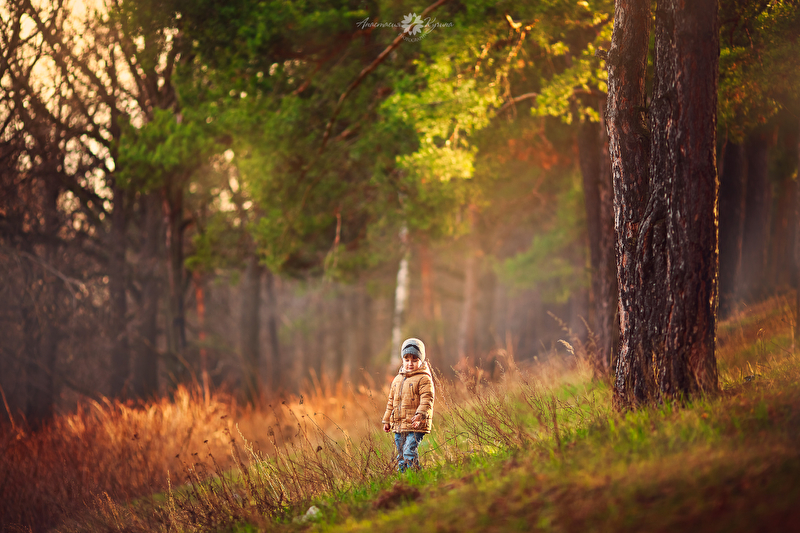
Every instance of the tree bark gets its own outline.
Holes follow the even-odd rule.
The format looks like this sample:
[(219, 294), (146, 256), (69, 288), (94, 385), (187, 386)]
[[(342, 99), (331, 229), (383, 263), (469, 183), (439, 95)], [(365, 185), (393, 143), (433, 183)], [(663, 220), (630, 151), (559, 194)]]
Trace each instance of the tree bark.
[(169, 255), (169, 315), (168, 334), (169, 350), (173, 358), (171, 372), (177, 376), (180, 366), (185, 360), (186, 342), (184, 300), (183, 212), (183, 187), (177, 179), (167, 187), (166, 195), (167, 209), (167, 248)]
[(741, 278), (740, 285), (745, 298), (749, 301), (762, 296), (770, 235), (769, 235), (772, 201), (772, 189), (768, 174), (771, 137), (767, 132), (754, 132), (746, 140), (745, 149), (747, 160), (747, 178), (745, 198), (746, 198), (742, 255)]
[(242, 285), (241, 298), (241, 350), (243, 361), (243, 377), (245, 388), (245, 394), (248, 402), (254, 405), (260, 396), (259, 366), (260, 362), (260, 321), (261, 279), (264, 267), (259, 264), (257, 255), (251, 255), (248, 260)]
[(720, 315), (724, 317), (730, 313), (737, 297), (737, 285), (741, 264), (744, 215), (746, 164), (743, 145), (729, 140), (726, 144), (720, 179), (719, 206), (719, 269)]
[(607, 119), (615, 196), (615, 220), (620, 318), (620, 349), (616, 367), (614, 405), (623, 410), (643, 403), (717, 390), (715, 347), (717, 291), (717, 247), (716, 100), (719, 45), (716, 0), (704, 0), (680, 6), (678, 0), (660, 1), (656, 12), (654, 86), (649, 118), (650, 132), (644, 127), (644, 84), (650, 16), (649, 1), (617, 0), (611, 49), (608, 54), (609, 86)]
[[(591, 267), (591, 283), (594, 300), (594, 312), (593, 331), (597, 344), (591, 363), (595, 377), (601, 378), (609, 375), (614, 336), (613, 327), (616, 310), (617, 292), (614, 253), (614, 220), (611, 169), (605, 123), (593, 123), (586, 121), (579, 127), (577, 142), (583, 182)], [(600, 103), (602, 117), (604, 113), (605, 105)]]
[(786, 175), (777, 185), (777, 197), (775, 203), (775, 210), (771, 225), (769, 249), (764, 287), (768, 295), (792, 285), (793, 254), (794, 234), (796, 223), (794, 219), (795, 215), (795, 203), (797, 180), (793, 179), (791, 175)]
[(267, 269), (266, 274), (266, 289), (268, 312), (268, 330), (270, 342), (271, 354), (271, 386), (273, 390), (285, 389), (284, 378), (284, 370), (279, 337), (277, 324), (279, 311), (275, 290), (275, 276), (271, 271)]
[(367, 376), (372, 366), (372, 339), (373, 319), (373, 310), (372, 299), (367, 289), (366, 284), (362, 284), (359, 291), (361, 302), (360, 308), (361, 318), (360, 322), (361, 326), (359, 334), (360, 338), (359, 363), (359, 370), (363, 384), (370, 384)]
[(345, 376), (345, 370), (346, 362), (345, 358), (346, 342), (347, 337), (345, 329), (349, 322), (347, 314), (348, 314), (347, 295), (337, 287), (334, 292), (334, 304), (337, 308), (337, 312), (330, 315), (330, 319), (333, 326), (331, 333), (333, 345), (331, 351), (333, 358), (333, 370), (332, 375), (335, 383), (340, 382)]
[(652, 179), (664, 184), (668, 208), (667, 229), (667, 266), (666, 349), (657, 363), (658, 385), (662, 397), (675, 399), (700, 392), (713, 393), (719, 389), (715, 353), (718, 267), (717, 244), (717, 219), (718, 183), (716, 167), (716, 126), (719, 44), (718, 0), (696, 0), (688, 4), (678, 0), (661, 1), (656, 14), (655, 81), (653, 101)]
[(409, 278), (410, 247), (408, 241), (408, 228), (404, 225), (400, 231), (400, 240), (403, 251), (403, 255), (399, 264), (398, 269), (395, 294), (395, 301), (392, 326), (392, 334), (389, 361), (394, 362), (395, 356), (399, 354), (403, 323), (404, 321), (410, 283)]
[(127, 330), (127, 297), (126, 293), (127, 277), (126, 251), (127, 245), (127, 221), (125, 201), (125, 192), (114, 182), (112, 186), (113, 204), (113, 211), (111, 215), (110, 247), (109, 277), (110, 330), (112, 339), (112, 347), (110, 388), (112, 396), (122, 398), (126, 397), (129, 393), (128, 381), (131, 373), (131, 358)]
[(645, 82), (650, 24), (650, 2), (646, 0), (616, 0), (612, 43), (607, 57), (608, 77), (607, 124), (614, 193), (617, 279), (620, 323), (620, 343), (616, 366), (614, 402), (619, 409), (634, 406), (646, 399), (648, 387), (646, 381), (653, 378), (644, 359), (642, 343), (644, 338), (637, 314), (641, 285), (647, 281), (648, 271), (636, 271), (639, 264), (637, 256), (641, 221), (644, 217), (648, 191), (649, 135), (645, 125)]
[(205, 300), (205, 292), (203, 276), (199, 270), (193, 270), (192, 277), (195, 289), (195, 298), (197, 319), (198, 341), (199, 351), (201, 383), (206, 404), (210, 401), (210, 383), (208, 367), (208, 355), (206, 345), (206, 340), (205, 317), (206, 313)]
[(794, 344), (795, 351), (800, 343), (800, 136), (798, 136), (797, 155), (797, 163), (798, 167), (797, 174), (796, 197), (795, 220), (796, 221), (794, 251), (794, 273), (795, 303), (795, 321)]
[(157, 324), (161, 286), (161, 278), (159, 274), (161, 259), (159, 252), (161, 243), (164, 236), (161, 200), (157, 194), (151, 193), (142, 197), (143, 218), (142, 241), (139, 264), (139, 269), (142, 289), (138, 317), (138, 337), (136, 345), (136, 357), (134, 367), (134, 386), (137, 397), (143, 400), (152, 397), (158, 390), (158, 359), (157, 341), (158, 329)]
[[(28, 301), (23, 310), (25, 337), (26, 373), (26, 417), (32, 427), (36, 428), (53, 417), (56, 395), (55, 372), (57, 349), (61, 332), (56, 324), (59, 320), (56, 314), (59, 307), (58, 302), (61, 289), (59, 281), (51, 273), (35, 264), (33, 272), (42, 271), (40, 276), (33, 275), (28, 278)], [(46, 172), (43, 181), (43, 191), (41, 209), (43, 224), (40, 229), (46, 236), (56, 236), (59, 228), (57, 203), (60, 192), (57, 177)], [(41, 260), (46, 264), (56, 267), (57, 251), (53, 245), (46, 245), (41, 253)], [(38, 251), (31, 246), (27, 251), (33, 256)]]
[(316, 319), (315, 324), (316, 328), (315, 335), (314, 351), (308, 363), (308, 371), (318, 382), (313, 385), (318, 385), (322, 383), (323, 375), (323, 359), (326, 355), (327, 343), (327, 311), (325, 303), (324, 287), (320, 285), (316, 299)]
[(474, 336), (474, 312), (477, 287), (477, 277), (476, 273), (477, 267), (476, 248), (477, 240), (474, 236), (477, 230), (476, 217), (477, 219), (476, 207), (472, 204), (469, 209), (470, 231), (471, 236), (468, 240), (468, 245), (466, 253), (464, 285), (463, 292), (462, 311), (459, 326), (457, 342), (457, 355), (460, 362), (472, 355)]

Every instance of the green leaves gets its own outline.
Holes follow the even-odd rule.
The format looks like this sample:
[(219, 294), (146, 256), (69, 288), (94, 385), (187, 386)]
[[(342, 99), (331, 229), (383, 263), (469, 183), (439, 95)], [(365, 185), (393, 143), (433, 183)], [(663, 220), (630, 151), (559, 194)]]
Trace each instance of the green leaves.
[(215, 148), (216, 144), (205, 127), (194, 121), (184, 120), (180, 114), (176, 115), (170, 110), (155, 109), (153, 120), (137, 128), (129, 122), (123, 123), (123, 130), (118, 149), (119, 178), (122, 185), (148, 191), (162, 187), (168, 178), (180, 174), (184, 174), (201, 165)]
[(585, 231), (585, 214), (582, 191), (577, 174), (572, 174), (568, 183), (569, 187), (558, 196), (555, 214), (549, 228), (534, 235), (530, 248), (500, 263), (499, 272), (501, 277), (511, 284), (520, 288), (540, 287), (543, 300), (562, 303), (568, 300), (574, 291), (588, 287), (589, 283), (585, 245), (582, 237)]

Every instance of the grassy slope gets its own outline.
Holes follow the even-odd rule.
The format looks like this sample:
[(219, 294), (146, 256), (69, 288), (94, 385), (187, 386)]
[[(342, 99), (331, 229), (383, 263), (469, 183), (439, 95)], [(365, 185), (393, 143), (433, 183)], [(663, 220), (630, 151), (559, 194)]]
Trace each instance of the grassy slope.
[[(800, 380), (800, 357), (786, 353), (790, 320), (786, 320), (785, 307), (775, 302), (721, 326), (721, 367), (723, 371), (723, 395), (711, 400), (699, 400), (681, 409), (661, 408), (621, 416), (609, 413), (606, 419), (597, 419), (584, 431), (576, 431), (562, 438), (560, 453), (554, 442), (541, 442), (531, 449), (504, 452), (457, 467), (446, 467), (418, 476), (399, 477), (392, 487), (337, 502), (320, 502), (328, 517), (317, 528), (334, 531), (504, 531), (508, 530), (579, 531), (784, 531), (800, 525)], [(379, 509), (395, 503), (393, 510)]]
[[(126, 507), (113, 504), (61, 530), (88, 531), (117, 529), (132, 531), (397, 531), (641, 531), (786, 531), (800, 524), (800, 373), (800, 354), (791, 354), (793, 317), (787, 302), (777, 299), (752, 309), (720, 325), (718, 353), (723, 394), (682, 407), (664, 406), (621, 415), (610, 410), (610, 392), (605, 385), (588, 382), (585, 373), (568, 372), (549, 378), (544, 388), (519, 379), (483, 393), (449, 397), (446, 387), (440, 391), (435, 434), (423, 443), (425, 469), (403, 475), (384, 473), (380, 466), (367, 476), (357, 458), (373, 455), (382, 466), (391, 450), (387, 436), (375, 435), (341, 446), (332, 440), (323, 442), (325, 449), (309, 442), (310, 451), (280, 468), (273, 462), (273, 474), (257, 477), (256, 470), (269, 464), (250, 461), (252, 478), (271, 485), (311, 479), (299, 488), (294, 504), (283, 505), (282, 517), (268, 518), (257, 504), (266, 489), (248, 488), (236, 480), (226, 486), (198, 479), (187, 489), (172, 493), (169, 506), (159, 499)], [(312, 503), (322, 510), (316, 522), (297, 520)], [(558, 430), (549, 417), (555, 413)], [(353, 465), (342, 465), (352, 456)]]

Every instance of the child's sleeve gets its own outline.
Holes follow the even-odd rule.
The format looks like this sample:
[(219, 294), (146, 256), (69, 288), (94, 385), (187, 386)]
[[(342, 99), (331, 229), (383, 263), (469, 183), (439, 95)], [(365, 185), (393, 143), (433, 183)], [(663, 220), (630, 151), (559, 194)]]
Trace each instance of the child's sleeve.
[(391, 424), (391, 417), (392, 411), (394, 407), (394, 402), (393, 395), (395, 387), (394, 386), (394, 380), (390, 387), (388, 397), (386, 410), (383, 416), (382, 420), (382, 424)]
[(422, 414), (426, 419), (430, 418), (433, 408), (435, 397), (435, 391), (433, 382), (431, 378), (426, 376), (419, 381), (419, 405), (416, 411), (416, 414)]

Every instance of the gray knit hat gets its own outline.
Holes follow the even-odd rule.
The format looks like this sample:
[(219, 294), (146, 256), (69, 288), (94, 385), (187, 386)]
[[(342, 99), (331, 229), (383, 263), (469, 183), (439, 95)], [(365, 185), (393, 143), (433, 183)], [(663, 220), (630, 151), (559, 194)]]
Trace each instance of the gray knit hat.
[(426, 357), (425, 351), (425, 347), (424, 343), (420, 340), (416, 338), (410, 338), (405, 340), (402, 344), (401, 351), (401, 360), (405, 355), (409, 354), (417, 356), (421, 362), (424, 362)]

